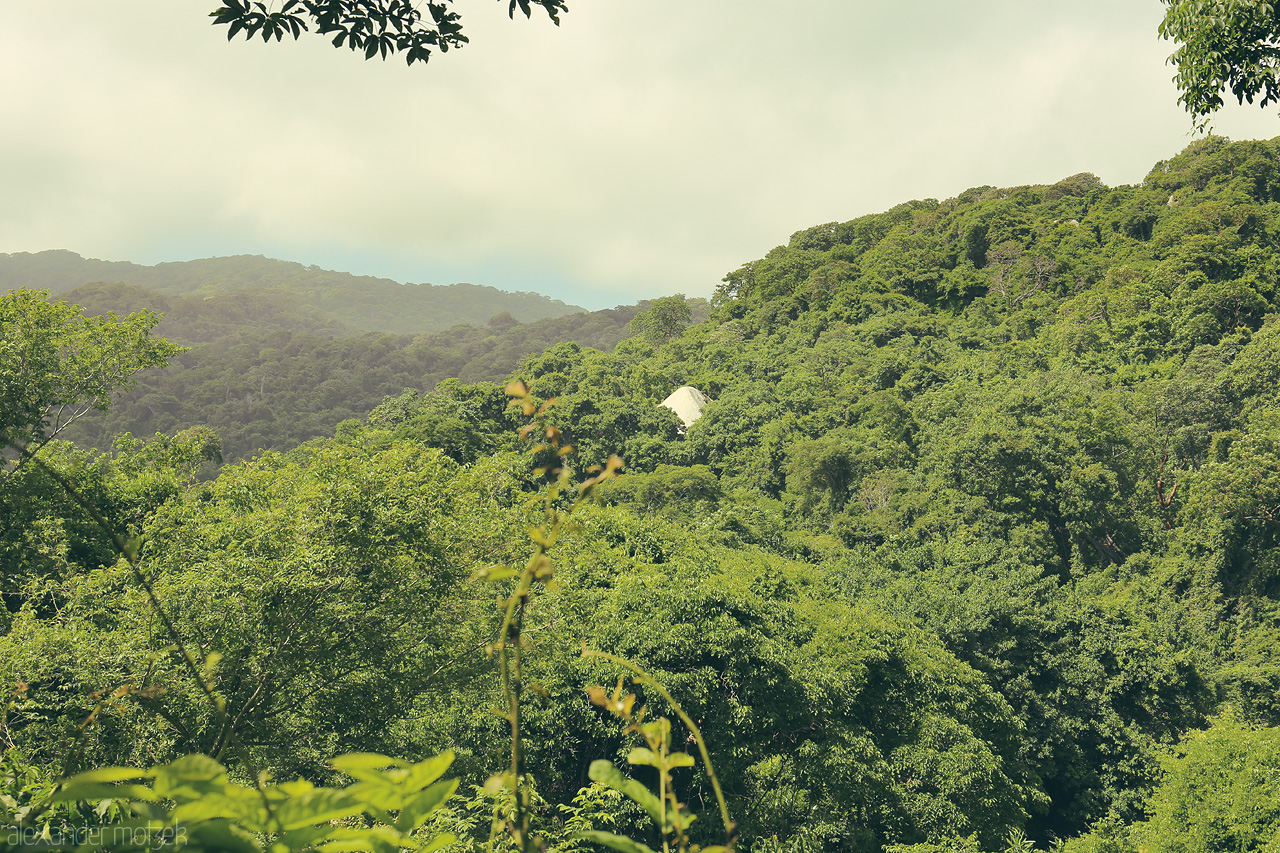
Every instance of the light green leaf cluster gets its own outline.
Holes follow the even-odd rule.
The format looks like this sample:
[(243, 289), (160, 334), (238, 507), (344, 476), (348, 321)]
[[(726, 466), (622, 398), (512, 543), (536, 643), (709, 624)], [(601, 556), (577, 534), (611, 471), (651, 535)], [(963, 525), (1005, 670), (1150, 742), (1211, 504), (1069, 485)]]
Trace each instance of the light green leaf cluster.
[(50, 834), (51, 847), (95, 851), (120, 851), (152, 849), (159, 844), (176, 850), (260, 853), (302, 850), (392, 853), (403, 850), (431, 853), (456, 842), (452, 835), (421, 835), (415, 831), (455, 792), (457, 780), (437, 781), (454, 759), (450, 752), (415, 764), (374, 754), (350, 754), (334, 758), (333, 767), (358, 781), (341, 788), (320, 788), (304, 780), (275, 784), (242, 785), (230, 780), (223, 765), (203, 755), (191, 755), (147, 770), (106, 766), (64, 779), (51, 802), (116, 801), (123, 803), (126, 817), (90, 831), (68, 843)]

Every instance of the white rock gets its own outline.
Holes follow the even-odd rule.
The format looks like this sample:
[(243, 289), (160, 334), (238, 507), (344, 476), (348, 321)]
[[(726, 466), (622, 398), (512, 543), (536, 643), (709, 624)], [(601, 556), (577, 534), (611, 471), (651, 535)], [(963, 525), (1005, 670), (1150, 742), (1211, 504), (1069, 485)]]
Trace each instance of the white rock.
[(691, 386), (681, 386), (669, 395), (660, 405), (669, 408), (675, 412), (687, 428), (699, 419), (708, 401), (705, 395), (697, 389)]

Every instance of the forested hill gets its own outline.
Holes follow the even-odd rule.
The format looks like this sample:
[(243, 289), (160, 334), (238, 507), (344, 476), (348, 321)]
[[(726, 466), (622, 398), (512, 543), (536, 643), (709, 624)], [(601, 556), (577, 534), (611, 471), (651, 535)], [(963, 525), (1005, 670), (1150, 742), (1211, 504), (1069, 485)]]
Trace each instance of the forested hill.
[(526, 320), (556, 317), (585, 310), (535, 293), (512, 293), (485, 286), (463, 283), (446, 285), (402, 284), (386, 279), (325, 270), (312, 266), (249, 255), (167, 263), (151, 266), (86, 259), (70, 251), (54, 250), (36, 253), (0, 254), (0, 291), (22, 287), (47, 289), (58, 295), (92, 282), (120, 283), (139, 286), (162, 294), (214, 299), (229, 293), (241, 293), (253, 300), (283, 298), (297, 309), (327, 315), (330, 323), (356, 330), (415, 335), (446, 330), (458, 325), (481, 325), (502, 312)]
[(121, 315), (147, 310), (162, 316), (153, 333), (184, 345), (201, 344), (249, 335), (286, 331), (325, 337), (356, 336), (362, 334), (361, 330), (337, 321), (331, 314), (303, 304), (291, 294), (259, 290), (222, 292), (203, 297), (167, 294), (130, 284), (94, 282), (55, 295), (80, 307), (86, 315), (94, 316), (114, 312)]
[(107, 448), (120, 433), (147, 435), (206, 424), (219, 432), (226, 460), (245, 458), (266, 449), (286, 450), (304, 441), (331, 433), (343, 419), (365, 415), (385, 397), (411, 387), (427, 392), (443, 379), (500, 381), (525, 358), (564, 340), (607, 350), (623, 339), (636, 306), (590, 312), (531, 293), (508, 293), (467, 284), (438, 287), (401, 284), (251, 256), (146, 266), (86, 259), (65, 250), (0, 256), (0, 292), (9, 287), (47, 288), (93, 315), (149, 310), (163, 315), (155, 333), (191, 348), (166, 368), (145, 373), (110, 412), (81, 418), (65, 436), (88, 446)]
[[(1232, 750), (1264, 749), (1240, 722), (1280, 726), (1280, 292), (1280, 141), (1235, 143), (1211, 136), (1155, 167), (1141, 185), (1108, 188), (1086, 173), (1044, 186), (974, 188), (954, 199), (911, 201), (882, 214), (810, 228), (726, 277), (709, 319), (656, 348), (632, 338), (608, 354), (559, 345), (517, 372), (553, 409), (585, 466), (620, 451), (631, 473), (612, 492), (615, 503), (645, 519), (600, 522), (615, 550), (595, 559), (650, 578), (635, 585), (603, 580), (584, 562), (589, 583), (619, 583), (616, 608), (632, 608), (625, 627), (600, 626), (620, 647), (679, 683), (698, 682), (700, 708), (726, 721), (721, 749), (734, 755), (755, 831), (870, 851), (891, 839), (956, 843), (922, 850), (993, 850), (1016, 827), (1045, 843), (1099, 825), (1121, 835), (1158, 805), (1169, 824), (1135, 831), (1173, 838), (1188, 809), (1214, 809), (1213, 797), (1276, 797), (1280, 792), (1165, 789), (1152, 801), (1164, 748), (1219, 719), (1183, 774), (1205, 773)], [(849, 655), (860, 686), (831, 687), (805, 644), (826, 617), (763, 616), (747, 588), (777, 590), (767, 600), (807, 601), (806, 584), (850, 606), (924, 630), (998, 695), (999, 712), (939, 708), (929, 664), (896, 661), (893, 641), (863, 640), (860, 627), (828, 638), (827, 654)], [(499, 447), (511, 424), (495, 415), (468, 441), (459, 415), (497, 393), (479, 388), (444, 399), (397, 401), (371, 419), (371, 428), (424, 438), (465, 460), (467, 447)], [(657, 401), (687, 383), (712, 400), (687, 433)], [(664, 634), (721, 638), (685, 658), (651, 638)], [(806, 570), (763, 569), (757, 549), (805, 564)], [(971, 734), (1000, 756), (959, 758)], [(975, 830), (982, 848), (957, 841)]]
[[(209, 430), (121, 442), (112, 456), (53, 440), (37, 465), (7, 465), (0, 480), (0, 679), (18, 686), (4, 718), (0, 811), (67, 773), (67, 731), (77, 731), (76, 766), (153, 765), (193, 751), (218, 756), (232, 734), (273, 778), (333, 783), (336, 752), (377, 753), (418, 761), (451, 749), (460, 792), (423, 832), (452, 832), (461, 850), (481, 849), (511, 812), (510, 787), (484, 781), (524, 760), (536, 826), (548, 850), (585, 850), (583, 829), (660, 844), (635, 792), (654, 782), (699, 815), (689, 839), (754, 853), (987, 853), (1035, 849), (1082, 853), (1232, 853), (1280, 847), (1280, 139), (1234, 143), (1210, 136), (1156, 167), (1140, 185), (1109, 188), (1087, 173), (1044, 186), (984, 188), (807, 230), (727, 276), (706, 319), (689, 316), (683, 299), (646, 306), (635, 333), (608, 351), (564, 340), (521, 360), (511, 376), (520, 407), (495, 383), (414, 385), (318, 440), (196, 478), (216, 448)], [(303, 378), (269, 373), (290, 333), (265, 331), (260, 342), (230, 343), (225, 375), (202, 377), (191, 400), (164, 400), (143, 381), (132, 391), (176, 426), (167, 404), (234, 421), (272, 387), (286, 391)], [(217, 718), (159, 624), (138, 580), (54, 469), (133, 541), (179, 636), (218, 656), (209, 666), (229, 714)], [(30, 390), (64, 386), (49, 380), (5, 383), (7, 428), (30, 446), (45, 427)], [(682, 384), (698, 387), (711, 401), (689, 428), (659, 402)], [(572, 484), (616, 452), (627, 472), (579, 502)], [(313, 337), (329, 346), (404, 359), (385, 339)], [(493, 661), (520, 638), (521, 703)], [(0, 319), (69, 309), (2, 297)], [(3, 378), (48, 370), (9, 347)], [(340, 407), (350, 375), (336, 367), (318, 373)], [(628, 661), (649, 674), (635, 681), (584, 646)], [(696, 743), (714, 759), (718, 782), (690, 764)], [(135, 332), (135, 359), (163, 357)], [(272, 423), (287, 423), (293, 401), (280, 395)], [(578, 471), (547, 483), (564, 459)]]
[(607, 351), (627, 336), (627, 325), (640, 306), (629, 306), (522, 322), (504, 312), (477, 326), (463, 325), (430, 334), (359, 333), (334, 321), (329, 314), (304, 306), (291, 295), (265, 291), (220, 293), (206, 297), (167, 295), (131, 285), (89, 284), (60, 295), (90, 315), (148, 310), (163, 314), (156, 333), (191, 348), (164, 367), (140, 374), (133, 386), (108, 412), (91, 414), (75, 423), (65, 436), (89, 447), (110, 448), (115, 436), (127, 432), (139, 437), (206, 425), (218, 431), (226, 460), (244, 459), (264, 450), (287, 450), (307, 440), (331, 434), (342, 420), (365, 416), (386, 397), (410, 388), (427, 393), (443, 380), (500, 381), (528, 357), (564, 341)]

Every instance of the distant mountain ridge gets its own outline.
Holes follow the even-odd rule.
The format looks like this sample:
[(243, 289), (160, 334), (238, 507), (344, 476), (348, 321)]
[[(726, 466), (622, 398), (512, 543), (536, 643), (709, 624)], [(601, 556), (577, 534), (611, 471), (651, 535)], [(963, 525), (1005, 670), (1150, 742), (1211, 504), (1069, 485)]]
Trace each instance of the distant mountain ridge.
[(609, 350), (625, 338), (637, 305), (521, 323), (502, 313), (483, 326), (458, 326), (446, 331), (412, 336), (376, 332), (352, 333), (334, 329), (261, 294), (226, 294), (205, 300), (163, 295), (136, 286), (95, 284), (76, 289), (64, 296), (90, 314), (131, 312), (143, 308), (166, 313), (156, 332), (192, 348), (173, 360), (167, 368), (144, 372), (108, 412), (93, 414), (78, 421), (64, 436), (85, 446), (109, 449), (115, 436), (125, 432), (143, 436), (207, 424), (220, 435), (224, 459), (247, 458), (265, 449), (286, 450), (310, 439), (332, 434), (342, 420), (364, 416), (386, 398), (410, 389), (425, 393), (445, 379), (502, 381), (527, 358), (568, 340), (581, 347)]
[(225, 298), (232, 294), (252, 293), (258, 298), (284, 297), (289, 310), (310, 315), (314, 323), (331, 325), (334, 333), (369, 331), (399, 334), (419, 334), (443, 331), (459, 325), (482, 325), (496, 315), (507, 313), (524, 322), (585, 312), (584, 308), (530, 292), (506, 292), (488, 286), (460, 283), (447, 285), (403, 284), (388, 279), (355, 275), (252, 254), (146, 265), (85, 258), (69, 250), (51, 250), (35, 253), (0, 253), (0, 291), (22, 287), (47, 289), (58, 295), (95, 282), (132, 285), (165, 295), (192, 298)]
[(204, 297), (166, 294), (133, 284), (93, 282), (68, 291), (57, 293), (56, 297), (81, 307), (84, 313), (91, 316), (108, 313), (129, 314), (144, 310), (161, 314), (162, 318), (152, 333), (182, 344), (200, 344), (240, 335), (284, 330), (324, 337), (358, 336), (370, 333), (337, 320), (329, 313), (303, 304), (299, 298), (289, 293), (268, 290), (232, 291)]

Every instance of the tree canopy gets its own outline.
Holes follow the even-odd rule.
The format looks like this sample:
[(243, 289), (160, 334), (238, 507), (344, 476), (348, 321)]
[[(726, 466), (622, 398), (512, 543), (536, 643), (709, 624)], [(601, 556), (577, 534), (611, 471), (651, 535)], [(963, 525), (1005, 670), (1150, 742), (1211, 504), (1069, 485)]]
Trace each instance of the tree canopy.
[[(17, 448), (24, 456), (33, 454), (82, 416), (95, 409), (106, 410), (112, 393), (127, 385), (138, 371), (163, 364), (181, 349), (147, 335), (159, 318), (144, 311), (122, 319), (112, 314), (94, 319), (82, 316), (78, 307), (62, 302), (49, 302), (45, 292), (21, 290), (0, 296), (0, 449)], [(0, 472), (8, 473), (8, 464), (0, 466)]]

